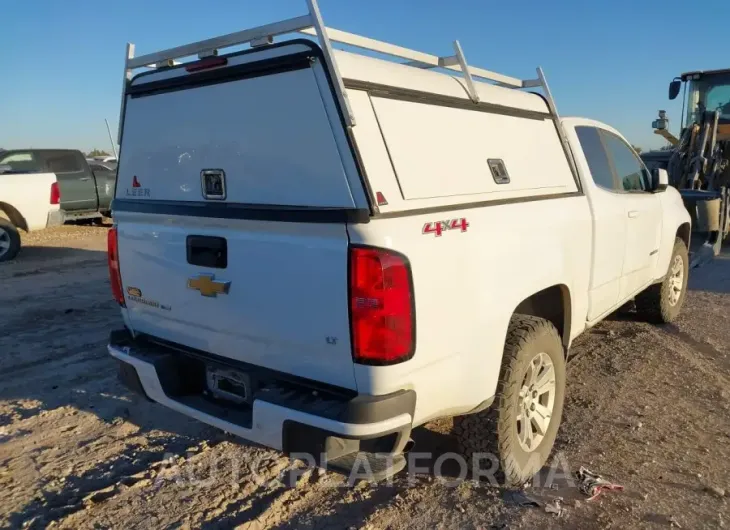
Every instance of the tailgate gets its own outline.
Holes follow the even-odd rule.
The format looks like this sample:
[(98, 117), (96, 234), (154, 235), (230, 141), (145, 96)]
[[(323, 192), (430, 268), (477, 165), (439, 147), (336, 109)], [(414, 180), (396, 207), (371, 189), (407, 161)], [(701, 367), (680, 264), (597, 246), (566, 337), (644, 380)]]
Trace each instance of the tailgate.
[[(116, 212), (120, 265), (127, 306), (127, 318), (134, 330), (207, 352), (347, 388), (355, 388), (349, 329), (347, 262), (348, 240), (344, 225), (199, 218), (171, 216), (162, 224), (153, 216)], [(188, 249), (195, 244), (192, 255), (204, 256), (206, 242), (220, 241), (222, 237), (226, 243), (227, 267), (218, 269), (193, 265), (188, 261)], [(209, 290), (222, 289), (212, 297)]]
[(133, 330), (210, 353), (348, 388), (355, 388), (349, 328), (346, 221), (368, 215), (364, 191), (318, 49), (312, 43), (298, 41), (226, 57), (226, 65), (191, 73), (180, 67), (140, 75), (133, 80), (126, 99), (120, 162), (113, 211), (117, 225), (120, 267), (127, 306), (127, 321)]

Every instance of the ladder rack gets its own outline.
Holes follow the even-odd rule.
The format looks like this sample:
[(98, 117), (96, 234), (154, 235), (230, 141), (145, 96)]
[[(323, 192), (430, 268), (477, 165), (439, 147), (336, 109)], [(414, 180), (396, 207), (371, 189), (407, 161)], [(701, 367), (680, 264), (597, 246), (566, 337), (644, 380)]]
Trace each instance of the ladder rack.
[(316, 37), (322, 50), (326, 66), (332, 75), (337, 100), (343, 111), (347, 127), (355, 126), (355, 119), (348, 101), (344, 83), (335, 60), (331, 41), (407, 60), (404, 65), (422, 69), (441, 68), (461, 73), (464, 78), (469, 97), (477, 105), (480, 100), (473, 78), (488, 80), (499, 86), (515, 89), (539, 87), (543, 91), (551, 116), (554, 121), (570, 166), (577, 181), (577, 173), (568, 142), (563, 130), (557, 110), (544, 74), (541, 68), (537, 67), (537, 78), (524, 80), (468, 65), (459, 41), (453, 41), (454, 55), (436, 56), (343, 31), (325, 27), (322, 19), (317, 0), (306, 0), (309, 12), (305, 15), (145, 55), (134, 57), (134, 44), (127, 43), (125, 59), (119, 133), (121, 142), (122, 123), (126, 98), (126, 90), (134, 69), (177, 65), (177, 59), (194, 56), (202, 58), (217, 54), (219, 49), (249, 43), (252, 48), (272, 44), (276, 36), (299, 32)]

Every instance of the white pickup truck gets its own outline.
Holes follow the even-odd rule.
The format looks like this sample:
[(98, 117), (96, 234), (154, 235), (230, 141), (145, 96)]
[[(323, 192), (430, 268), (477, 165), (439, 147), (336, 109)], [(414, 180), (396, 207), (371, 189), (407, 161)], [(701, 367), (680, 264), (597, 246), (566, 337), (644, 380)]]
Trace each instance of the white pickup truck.
[(0, 152), (0, 263), (14, 259), (20, 250), (21, 242), (19, 230), (29, 232), (63, 224), (63, 217), (60, 208), (60, 187), (55, 173), (46, 171), (29, 171), (27, 167), (33, 162), (29, 153)]
[[(109, 351), (119, 362), (120, 376), (130, 388), (167, 407), (253, 441), (291, 453), (310, 453), (332, 466), (352, 461), (352, 454), (392, 454), (387, 474), (403, 467), (412, 428), (436, 418), (455, 417), (454, 430), (465, 454), (497, 451), (506, 482), (521, 482), (535, 473), (549, 456), (561, 418), (566, 376), (565, 359), (573, 339), (634, 297), (640, 317), (663, 323), (677, 317), (687, 284), (690, 217), (663, 170), (651, 175), (619, 132), (602, 123), (578, 118), (559, 119), (541, 70), (537, 79), (525, 81), (468, 66), (457, 42), (454, 56), (440, 58), (323, 27), (314, 0), (307, 16), (127, 60), (117, 193), (112, 206), (116, 226), (109, 232), (109, 264), (113, 294), (121, 308), (125, 328), (111, 332)], [(409, 65), (331, 49), (332, 40), (410, 60)], [(318, 38), (272, 42), (275, 35), (305, 29)], [(210, 49), (250, 41), (253, 48), (221, 56)], [(158, 66), (197, 53), (201, 58), (176, 66)], [(132, 76), (132, 70), (156, 64), (157, 68)], [(518, 89), (540, 87), (543, 95)]]

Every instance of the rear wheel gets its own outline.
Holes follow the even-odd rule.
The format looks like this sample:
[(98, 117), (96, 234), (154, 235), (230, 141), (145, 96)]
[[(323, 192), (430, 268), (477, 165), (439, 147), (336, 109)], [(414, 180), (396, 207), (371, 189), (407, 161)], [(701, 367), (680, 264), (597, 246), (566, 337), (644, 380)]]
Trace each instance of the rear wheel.
[(668, 270), (662, 282), (650, 286), (636, 297), (636, 306), (639, 316), (653, 323), (669, 323), (675, 320), (679, 314), (684, 301), (687, 287), (689, 264), (687, 247), (682, 239), (676, 238), (674, 247)]
[(454, 419), (454, 429), (460, 449), (466, 457), (476, 457), (477, 453), (491, 453), (499, 458), (501, 476), (506, 484), (523, 484), (539, 471), (548, 459), (553, 446), (562, 415), (565, 386), (565, 360), (562, 342), (557, 330), (548, 320), (526, 315), (514, 315), (509, 326), (495, 402), (491, 408), (485, 411)]
[(14, 259), (20, 250), (21, 244), (20, 236), (15, 226), (10, 221), (0, 217), (0, 262), (7, 261)]

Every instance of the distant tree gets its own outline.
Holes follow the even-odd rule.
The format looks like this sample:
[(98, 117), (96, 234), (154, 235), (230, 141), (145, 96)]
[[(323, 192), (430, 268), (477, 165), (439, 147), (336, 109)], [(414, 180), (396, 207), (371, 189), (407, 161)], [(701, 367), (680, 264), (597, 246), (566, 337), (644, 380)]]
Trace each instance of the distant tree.
[(642, 148), (634, 145), (632, 145), (632, 147), (637, 154), (640, 154), (642, 152)]
[(99, 156), (110, 156), (110, 154), (104, 150), (100, 150), (95, 148), (87, 154), (87, 157), (91, 158)]
[(676, 146), (669, 144), (667, 145), (661, 146), (659, 150), (662, 151), (669, 151), (674, 150)]

